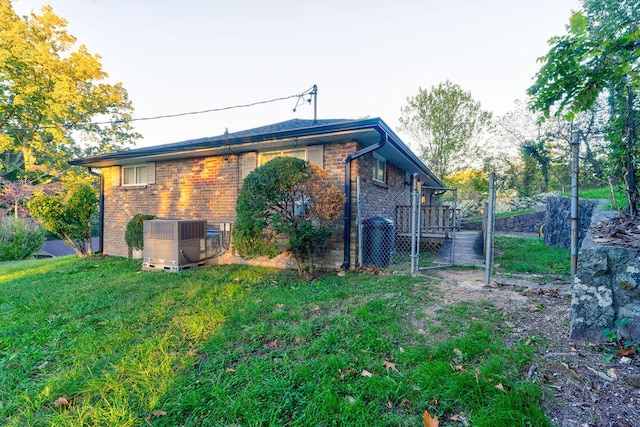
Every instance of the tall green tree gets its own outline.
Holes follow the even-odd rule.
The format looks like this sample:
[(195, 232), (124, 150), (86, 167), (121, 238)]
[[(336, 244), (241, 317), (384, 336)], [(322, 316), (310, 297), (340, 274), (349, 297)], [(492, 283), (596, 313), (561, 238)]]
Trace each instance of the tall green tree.
[(402, 107), (400, 121), (401, 125), (400, 130), (405, 131), (418, 143), (421, 157), (433, 170), (440, 178), (445, 178), (469, 165), (469, 159), (474, 159), (473, 141), (476, 136), (490, 125), (492, 113), (482, 110), (480, 102), (474, 100), (470, 92), (464, 90), (458, 85), (448, 80), (428, 90), (420, 88), (416, 96), (407, 98), (407, 105)]
[[(107, 82), (108, 75), (103, 69), (98, 55), (91, 54), (84, 45), (76, 46), (76, 39), (66, 31), (67, 21), (55, 14), (50, 6), (43, 7), (40, 15), (18, 16), (13, 9), (10, 0), (0, 0), (0, 175), (11, 179), (20, 171), (38, 175), (59, 173), (68, 168), (67, 159), (80, 155), (114, 150), (134, 141), (138, 136), (133, 130), (130, 123), (133, 107), (121, 83), (111, 84)], [(81, 147), (75, 139), (79, 136), (92, 144)], [(106, 124), (89, 124), (97, 121), (110, 122)]]
[(618, 169), (623, 176), (626, 185), (630, 214), (637, 215), (640, 196), (638, 189), (638, 174), (636, 166), (638, 155), (638, 93), (640, 89), (640, 27), (637, 20), (640, 15), (640, 0), (583, 0), (583, 10), (573, 13), (565, 35), (555, 37), (550, 40), (551, 49), (541, 60), (543, 64), (529, 90), (532, 108), (542, 112), (546, 118), (552, 115), (561, 116), (571, 121), (577, 113), (590, 109), (602, 93), (609, 92), (610, 107), (616, 111), (609, 123), (609, 140), (612, 145), (612, 153), (619, 165)]

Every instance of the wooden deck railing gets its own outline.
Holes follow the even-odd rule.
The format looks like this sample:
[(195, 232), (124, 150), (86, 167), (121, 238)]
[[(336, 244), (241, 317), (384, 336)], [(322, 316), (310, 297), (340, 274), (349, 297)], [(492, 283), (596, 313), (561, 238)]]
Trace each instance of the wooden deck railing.
[[(454, 218), (455, 211), (448, 206), (441, 205), (439, 206), (422, 206), (420, 216), (420, 234), (424, 236), (435, 235), (447, 236), (455, 223)], [(400, 236), (405, 235), (410, 235), (411, 231), (411, 206), (406, 206), (400, 205), (396, 207), (396, 216), (395, 221), (396, 231), (396, 235)]]

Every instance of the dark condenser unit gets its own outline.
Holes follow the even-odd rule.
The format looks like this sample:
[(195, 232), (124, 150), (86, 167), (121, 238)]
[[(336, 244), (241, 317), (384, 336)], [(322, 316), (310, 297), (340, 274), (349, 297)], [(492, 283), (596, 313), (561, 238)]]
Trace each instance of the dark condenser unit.
[(143, 252), (143, 270), (155, 270), (178, 271), (205, 266), (207, 258), (207, 220), (146, 220), (143, 226), (144, 247)]

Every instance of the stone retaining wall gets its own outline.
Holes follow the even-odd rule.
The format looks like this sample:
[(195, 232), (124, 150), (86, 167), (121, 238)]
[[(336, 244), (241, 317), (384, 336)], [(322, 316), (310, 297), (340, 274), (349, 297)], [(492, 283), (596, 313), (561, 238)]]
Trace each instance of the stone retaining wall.
[[(640, 339), (640, 251), (635, 249), (603, 245), (595, 241), (590, 230), (586, 235), (579, 252), (577, 272), (572, 288), (571, 327), (570, 338), (600, 341), (606, 340), (603, 330), (616, 327), (616, 322), (628, 318), (628, 322), (617, 329), (617, 334), (626, 339)], [(594, 225), (601, 221), (610, 219), (616, 212), (595, 210), (592, 220)]]
[[(545, 220), (545, 211), (540, 212), (535, 212), (524, 214), (511, 216), (503, 218), (496, 218), (494, 227), (495, 231), (510, 232), (515, 232), (538, 233)], [(482, 221), (466, 222), (461, 222), (461, 229), (466, 230), (482, 230)]]
[[(547, 200), (546, 216), (543, 229), (544, 239), (545, 245), (549, 247), (558, 247), (570, 249), (571, 245), (571, 198), (551, 196)], [(599, 200), (584, 200), (580, 199), (578, 207), (578, 248), (584, 239), (591, 223), (591, 219), (594, 208), (601, 203)]]

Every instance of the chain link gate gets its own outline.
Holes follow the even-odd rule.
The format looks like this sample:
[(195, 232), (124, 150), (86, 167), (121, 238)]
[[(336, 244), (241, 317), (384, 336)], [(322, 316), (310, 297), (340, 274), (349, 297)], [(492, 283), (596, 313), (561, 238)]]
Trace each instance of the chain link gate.
[(410, 205), (395, 205), (395, 218), (391, 219), (380, 215), (362, 219), (361, 205), (360, 180), (356, 181), (356, 218), (358, 234), (358, 266), (367, 268), (373, 266), (399, 273), (414, 274), (420, 270), (450, 266), (454, 264), (455, 242), (455, 233), (458, 225), (457, 202), (457, 190), (422, 186), (417, 176), (413, 176), (411, 184)]

